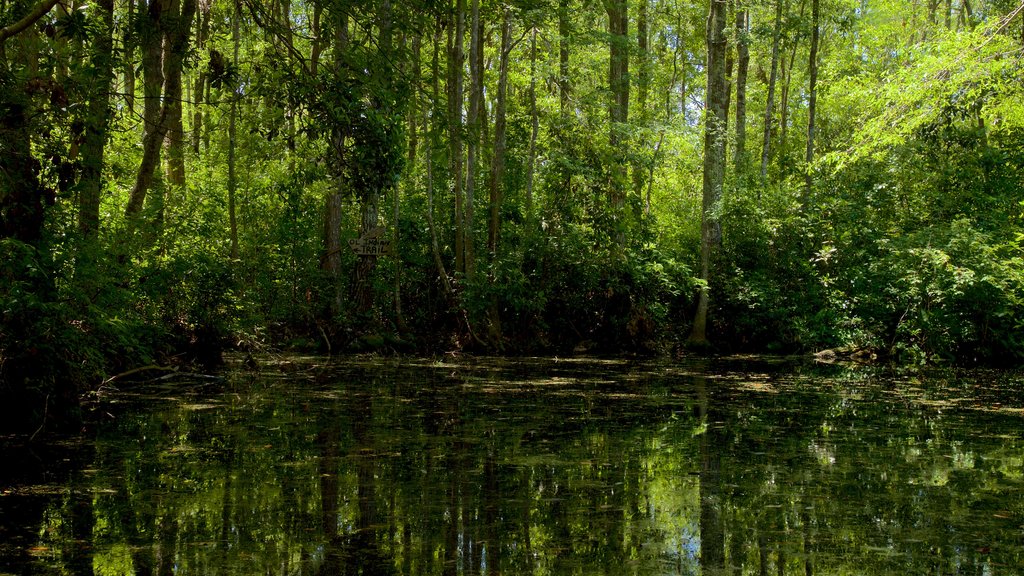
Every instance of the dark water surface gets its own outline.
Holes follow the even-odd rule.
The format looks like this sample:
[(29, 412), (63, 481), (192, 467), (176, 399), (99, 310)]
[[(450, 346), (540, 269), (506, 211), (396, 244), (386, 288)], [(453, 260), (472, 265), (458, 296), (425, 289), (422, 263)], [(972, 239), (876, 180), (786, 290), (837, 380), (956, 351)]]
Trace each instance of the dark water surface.
[(0, 574), (294, 575), (299, 574), (754, 574), (1024, 574), (1024, 376), (984, 371), (895, 377), (877, 368), (818, 367), (778, 360), (746, 359), (680, 363), (582, 360), (373, 360), (323, 365), (321, 359), (269, 359), (259, 373), (235, 372), (223, 382), (165, 382), (105, 391), (94, 401), (95, 424), (74, 439), (0, 439)]

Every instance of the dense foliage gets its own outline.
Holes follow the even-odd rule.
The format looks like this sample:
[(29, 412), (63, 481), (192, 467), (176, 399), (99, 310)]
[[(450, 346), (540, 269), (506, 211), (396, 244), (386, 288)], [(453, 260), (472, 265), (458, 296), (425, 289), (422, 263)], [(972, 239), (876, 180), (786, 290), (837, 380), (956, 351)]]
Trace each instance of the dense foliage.
[[(294, 1), (161, 0), (94, 3), (13, 0), (0, 3), (0, 384), (28, 422), (125, 370), (177, 361), (215, 365), (222, 350), (294, 347), (340, 350), (555, 352), (644, 352), (677, 350), (691, 329), (700, 292), (708, 295), (707, 340), (718, 350), (863, 352), (907, 362), (1019, 362), (1024, 355), (1024, 255), (1021, 232), (1024, 164), (1021, 51), (1024, 34), (1022, 7), (995, 0), (984, 2), (729, 1), (723, 28), (726, 62), (707, 67), (707, 3), (649, 0)], [(709, 75), (724, 74), (726, 122), (707, 124), (726, 140), (721, 200), (701, 194), (705, 155), (705, 94)], [(356, 255), (347, 244), (368, 237), (387, 245), (382, 256)]]

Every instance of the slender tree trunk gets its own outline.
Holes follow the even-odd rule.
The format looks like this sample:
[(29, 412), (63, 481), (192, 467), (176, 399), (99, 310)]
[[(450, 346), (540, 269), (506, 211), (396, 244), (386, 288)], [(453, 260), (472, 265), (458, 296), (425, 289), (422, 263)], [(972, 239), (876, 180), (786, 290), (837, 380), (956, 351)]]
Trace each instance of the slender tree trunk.
[(735, 112), (736, 116), (735, 135), (735, 164), (737, 173), (742, 173), (746, 166), (746, 110), (747, 102), (746, 89), (750, 59), (749, 50), (749, 12), (744, 8), (737, 7), (736, 20), (737, 57), (736, 94)]
[(419, 91), (421, 87), (422, 76), (420, 60), (421, 56), (421, 38), (419, 34), (414, 34), (411, 43), (412, 56), (411, 63), (411, 77), (413, 86), (408, 119), (408, 144), (407, 169), (412, 173), (416, 163), (419, 141), (419, 125), (420, 117), (419, 110), (420, 102)]
[(501, 40), (498, 89), (496, 98), (494, 146), (489, 183), (489, 211), (488, 234), (488, 249), (492, 261), (496, 260), (499, 237), (499, 220), (505, 165), (506, 137), (506, 108), (509, 60), (511, 49), (511, 13), (509, 8), (505, 7), (503, 11), (501, 34)]
[[(344, 308), (345, 296), (342, 285), (342, 250), (341, 231), (343, 211), (344, 183), (341, 175), (336, 175), (335, 187), (327, 196), (325, 200), (324, 229), (324, 255), (321, 260), (321, 267), (326, 273), (332, 284), (331, 299), (328, 311), (331, 321), (338, 317)], [(334, 70), (340, 76), (342, 72), (344, 54), (348, 47), (348, 21), (344, 14), (334, 14), (328, 13), (336, 19), (334, 30)], [(336, 153), (340, 156), (344, 152), (346, 135), (340, 128), (335, 127), (332, 138)], [(314, 41), (313, 52), (318, 59), (317, 43)], [(344, 165), (344, 158), (339, 158), (339, 165)]]
[[(230, 105), (228, 137), (229, 141), (228, 154), (228, 209), (229, 215), (231, 259), (235, 260), (239, 258), (238, 236), (236, 212), (237, 185), (236, 166), (237, 138), (236, 139), (237, 129), (238, 102), (240, 97), (240, 86), (233, 85)], [(239, 60), (240, 36), (239, 32), (240, 10), (240, 5), (236, 2), (233, 12), (232, 23), (233, 60), (237, 67)]]
[(724, 183), (727, 110), (725, 106), (727, 89), (725, 74), (726, 41), (725, 32), (727, 0), (712, 0), (707, 21), (707, 94), (705, 126), (701, 242), (701, 264), (700, 277), (703, 282), (700, 293), (697, 311), (689, 341), (700, 344), (707, 342), (706, 328), (709, 305), (709, 292), (711, 261), (714, 253), (721, 242), (721, 229), (717, 214), (717, 207), (721, 200)]
[(102, 172), (104, 164), (104, 150), (107, 138), (110, 115), (110, 90), (114, 75), (113, 56), (113, 0), (97, 0), (94, 5), (99, 23), (98, 32), (94, 39), (92, 55), (92, 70), (90, 77), (89, 98), (84, 141), (81, 148), (82, 170), (79, 186), (79, 229), (85, 237), (94, 238), (100, 226), (99, 211), (102, 187)]
[[(726, 120), (725, 129), (728, 134), (729, 122), (729, 111), (732, 105), (733, 72), (735, 61), (732, 44), (727, 34), (725, 34), (726, 38), (725, 73), (725, 100)], [(734, 6), (736, 0), (727, 0), (726, 19), (729, 13), (733, 11), (732, 6)]]
[(462, 72), (464, 61), (463, 47), (465, 28), (465, 0), (456, 0), (456, 6), (449, 32), (448, 87), (450, 167), (455, 205), (455, 270), (457, 274), (466, 272), (465, 246), (466, 242), (463, 178), (463, 126), (462, 122), (463, 100), (463, 87)]
[[(609, 80), (611, 99), (609, 103), (609, 120), (610, 128), (609, 141), (611, 149), (611, 178), (608, 195), (610, 210), (614, 221), (618, 221), (622, 218), (627, 184), (626, 163), (627, 129), (630, 82), (629, 76), (628, 23), (628, 9), (627, 0), (605, 0), (605, 6), (608, 18), (610, 39)], [(620, 221), (613, 232), (616, 244), (621, 246), (625, 239), (625, 231)]]
[[(143, 140), (143, 155), (126, 210), (126, 217), (133, 218), (140, 212), (148, 190), (151, 186), (160, 160), (160, 148), (176, 113), (180, 118), (181, 95), (182, 97), (181, 72), (188, 47), (191, 24), (196, 8), (196, 0), (182, 0), (181, 7), (173, 6), (177, 0), (170, 0), (172, 11), (166, 12), (158, 0), (149, 5), (149, 29), (144, 35), (144, 51), (143, 62), (145, 78), (146, 110), (144, 115), (146, 130)], [(158, 206), (162, 203), (162, 198), (154, 199)], [(160, 106), (161, 94), (160, 85), (164, 104)]]
[[(204, 97), (207, 80), (207, 66), (200, 66), (193, 88), (193, 100), (192, 107), (193, 111), (192, 126), (192, 153), (194, 157), (198, 158), (200, 154), (200, 145), (202, 141), (203, 123), (203, 107), (207, 104)], [(209, 0), (206, 2), (202, 2), (199, 6), (201, 13), (196, 38), (196, 51), (202, 55), (206, 47), (206, 43), (209, 33), (211, 14), (213, 7), (213, 0)]]
[(313, 7), (313, 11), (311, 21), (311, 31), (312, 37), (311, 42), (310, 65), (310, 73), (315, 78), (318, 73), (319, 62), (323, 47), (323, 41), (321, 28), (320, 24), (323, 11), (323, 3), (317, 2)]
[(776, 0), (776, 6), (771, 57), (771, 63), (763, 130), (762, 150), (760, 174), (762, 182), (765, 180), (770, 159), (772, 134), (774, 119), (775, 92), (778, 74), (783, 7), (786, 0)]
[[(135, 69), (136, 63), (136, 49), (138, 45), (138, 34), (135, 26), (124, 26), (124, 32), (122, 37), (123, 53), (123, 68), (122, 73), (124, 81), (124, 95), (125, 105), (129, 113), (135, 115), (135, 101), (136, 79)], [(136, 0), (128, 0), (127, 11), (127, 18), (132, 22), (143, 17), (142, 10), (138, 8)]]
[[(647, 104), (651, 80), (651, 72), (649, 46), (648, 0), (638, 0), (637, 31), (637, 103), (634, 115), (642, 129), (646, 129), (649, 123)], [(644, 209), (643, 194), (646, 184), (648, 173), (646, 164), (653, 164), (653, 157), (648, 161), (638, 155), (633, 164), (633, 184), (635, 200), (634, 206), (638, 220), (641, 212), (646, 213)]]
[[(785, 166), (789, 123), (789, 99), (792, 76), (798, 45), (798, 38), (794, 38), (791, 43), (791, 50), (788, 61), (788, 65), (783, 61), (783, 85), (780, 106), (780, 132), (779, 136), (780, 146), (779, 162), (780, 166)], [(801, 0), (799, 16), (802, 20), (806, 3), (806, 0)]]
[(560, 111), (563, 116), (568, 112), (571, 83), (569, 77), (570, 72), (569, 67), (570, 16), (569, 11), (569, 0), (559, 0), (557, 9), (559, 40), (559, 73), (558, 82)]
[[(186, 185), (183, 115), (183, 65), (188, 47), (188, 41), (197, 5), (196, 0), (189, 0), (175, 12), (179, 20), (168, 19), (163, 22), (168, 25), (165, 33), (163, 63), (164, 69), (165, 96), (163, 105), (166, 109), (168, 165), (168, 181), (172, 186), (180, 188)], [(180, 1), (172, 0), (172, 5)]]
[[(434, 216), (434, 185), (433, 162), (436, 134), (440, 133), (440, 128), (437, 114), (430, 113), (428, 117), (424, 117), (424, 127), (430, 126), (426, 141), (428, 148), (426, 152), (427, 188), (427, 214), (431, 243), (432, 252), (445, 297), (451, 301), (454, 296), (453, 289), (440, 252)], [(440, 24), (435, 31), (433, 56), (431, 65), (433, 98), (429, 108), (435, 110), (440, 105), (440, 74), (439, 55), (441, 42), (440, 33)], [(424, 114), (428, 114), (425, 106)]]
[(805, 172), (806, 188), (804, 202), (806, 206), (811, 191), (812, 183), (811, 165), (814, 159), (817, 97), (818, 58), (819, 40), (819, 0), (812, 0), (812, 31), (809, 60), (809, 91), (808, 114), (808, 127), (805, 162), (806, 162)]
[(161, 107), (160, 103), (164, 81), (162, 61), (162, 33), (163, 3), (158, 0), (149, 4), (145, 20), (146, 25), (141, 28), (140, 39), (142, 54), (143, 78), (143, 155), (125, 212), (126, 217), (133, 218), (141, 212), (148, 191), (152, 185), (155, 171), (159, 164), (159, 156), (166, 129), (161, 118)]
[(528, 175), (525, 204), (527, 222), (532, 221), (534, 211), (533, 207), (534, 201), (534, 188), (537, 153), (537, 142), (539, 130), (539, 118), (537, 102), (536, 83), (537, 37), (537, 29), (535, 26), (531, 32), (530, 65), (530, 79), (529, 96), (531, 120), (531, 131), (528, 163)]
[(478, 156), (486, 122), (483, 118), (483, 27), (480, 17), (480, 0), (471, 0), (470, 63), (470, 76), (469, 107), (467, 119), (467, 145), (464, 231), (465, 273), (468, 280), (475, 275), (475, 207), (480, 164)]

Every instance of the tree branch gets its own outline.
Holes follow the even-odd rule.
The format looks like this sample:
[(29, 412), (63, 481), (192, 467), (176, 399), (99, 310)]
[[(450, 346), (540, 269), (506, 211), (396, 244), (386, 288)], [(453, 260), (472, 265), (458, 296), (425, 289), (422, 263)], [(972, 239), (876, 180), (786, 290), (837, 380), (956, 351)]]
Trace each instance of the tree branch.
[(4, 28), (0, 29), (0, 55), (4, 54), (4, 44), (6, 40), (22, 32), (49, 12), (58, 2), (58, 0), (43, 0), (38, 4), (27, 15), (20, 20)]

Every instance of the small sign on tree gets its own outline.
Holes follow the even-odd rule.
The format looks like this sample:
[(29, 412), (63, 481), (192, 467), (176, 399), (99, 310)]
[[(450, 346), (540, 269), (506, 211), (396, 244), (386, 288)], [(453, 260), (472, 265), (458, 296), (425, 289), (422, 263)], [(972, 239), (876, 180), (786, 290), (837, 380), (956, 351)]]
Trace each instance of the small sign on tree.
[(376, 257), (384, 255), (393, 255), (393, 250), (392, 241), (384, 236), (385, 229), (379, 226), (370, 230), (360, 238), (348, 240), (348, 244), (356, 255)]

